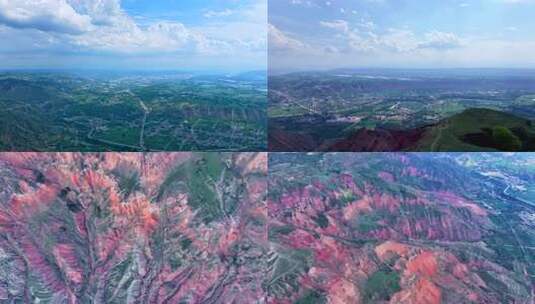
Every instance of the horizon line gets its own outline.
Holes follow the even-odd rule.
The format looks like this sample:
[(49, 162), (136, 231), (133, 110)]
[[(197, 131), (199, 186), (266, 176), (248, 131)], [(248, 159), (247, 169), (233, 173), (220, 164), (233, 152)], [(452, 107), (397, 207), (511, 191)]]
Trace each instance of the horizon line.
[(48, 72), (61, 71), (66, 72), (70, 71), (89, 72), (152, 72), (157, 73), (157, 72), (180, 73), (202, 73), (206, 72), (211, 73), (237, 73), (260, 72), (268, 72), (268, 68), (235, 69), (237, 70), (229, 69), (222, 69), (216, 68), (212, 69), (206, 68), (208, 69), (133, 69), (103, 68), (24, 68), (4, 68), (0, 67), (0, 72), (21, 71), (31, 71)]
[(336, 67), (334, 68), (327, 68), (305, 69), (307, 68), (299, 69), (282, 69), (268, 68), (268, 75), (277, 74), (307, 73), (320, 72), (347, 71), (365, 71), (363, 70), (372, 71), (441, 71), (463, 71), (461, 70), (467, 71), (471, 70), (474, 71), (478, 70), (499, 71), (505, 71), (509, 70), (516, 71), (535, 71), (535, 67), (346, 67), (348, 68), (340, 67)]

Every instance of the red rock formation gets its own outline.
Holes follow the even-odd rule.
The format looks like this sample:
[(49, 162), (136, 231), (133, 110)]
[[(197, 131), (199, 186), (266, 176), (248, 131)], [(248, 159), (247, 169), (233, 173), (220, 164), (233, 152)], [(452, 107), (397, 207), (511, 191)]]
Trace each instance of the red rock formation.
[(438, 263), (437, 258), (432, 251), (424, 251), (419, 254), (408, 262), (407, 267), (407, 271), (411, 273), (420, 275), (421, 276), (434, 277), (438, 272)]
[[(91, 302), (173, 303), (187, 300), (200, 303), (224, 299), (230, 303), (253, 302), (262, 299), (262, 258), (267, 247), (266, 208), (267, 183), (265, 178), (267, 159), (266, 153), (252, 153), (244, 155), (223, 155), (229, 170), (222, 185), (225, 195), (237, 199), (235, 209), (207, 223), (199, 219), (200, 207), (191, 208), (189, 189), (175, 187), (162, 195), (160, 189), (171, 172), (187, 160), (195, 170), (197, 155), (188, 153), (87, 153), (54, 153), (36, 154), (0, 153), (0, 164), (9, 199), (0, 203), (0, 234), (7, 238), (0, 238), (0, 249), (5, 249), (23, 262), (18, 268), (22, 280), (31, 275), (30, 285), (22, 285), (17, 293), (19, 301), (28, 302), (33, 291), (38, 289), (43, 302), (48, 297), (63, 303)], [(125, 183), (136, 183), (127, 197), (119, 178), (132, 178)], [(8, 289), (6, 298), (15, 297)], [(0, 295), (5, 290), (0, 286)]]
[(387, 241), (375, 247), (375, 252), (376, 254), (380, 259), (383, 262), (388, 259), (391, 254), (394, 253), (399, 256), (404, 257), (406, 257), (410, 249), (410, 247), (404, 244), (399, 243), (394, 241)]

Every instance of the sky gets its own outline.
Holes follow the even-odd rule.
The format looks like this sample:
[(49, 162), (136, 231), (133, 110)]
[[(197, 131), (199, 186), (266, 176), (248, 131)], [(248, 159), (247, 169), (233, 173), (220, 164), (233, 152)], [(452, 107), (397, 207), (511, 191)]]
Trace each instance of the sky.
[(308, 0), (270, 0), (268, 25), (269, 67), (272, 71), (312, 70), (342, 68), (535, 68), (535, 0)]
[(0, 0), (0, 69), (99, 69), (130, 70), (196, 70), (247, 71), (267, 68), (267, 0), (49, 0)]

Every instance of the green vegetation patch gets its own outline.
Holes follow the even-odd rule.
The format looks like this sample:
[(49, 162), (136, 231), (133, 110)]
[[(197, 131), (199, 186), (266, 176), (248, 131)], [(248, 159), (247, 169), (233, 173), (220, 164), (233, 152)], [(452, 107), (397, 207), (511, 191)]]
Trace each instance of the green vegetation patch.
[(522, 229), (521, 226), (514, 226), (515, 233), (512, 232), (510, 227), (507, 225), (503, 216), (491, 216), (490, 217), (494, 224), (498, 226), (494, 233), (488, 236), (484, 239), (485, 243), (495, 252), (495, 262), (509, 269), (514, 269), (516, 263), (527, 263), (529, 273), (534, 274), (535, 272), (535, 255), (533, 255), (531, 251), (527, 250), (524, 252), (520, 246), (518, 246), (518, 241), (522, 240), (524, 246), (530, 246), (534, 245), (529, 241), (533, 240), (532, 236)]
[(359, 198), (350, 190), (342, 190), (342, 194), (340, 198), (338, 199), (337, 203), (342, 207), (344, 207), (357, 200)]
[(324, 294), (316, 290), (307, 290), (298, 300), (293, 303), (298, 304), (320, 304), (327, 303), (327, 299)]
[(311, 263), (312, 255), (311, 251), (302, 249), (298, 250), (292, 249), (290, 250), (282, 250), (278, 252), (275, 258), (268, 262), (268, 270), (271, 275), (269, 280), (265, 281), (265, 288), (271, 296), (288, 297), (299, 292), (301, 285), (298, 279), (309, 270), (309, 264)]
[(382, 266), (380, 270), (371, 275), (365, 283), (362, 297), (365, 303), (377, 303), (383, 301), (389, 301), (392, 295), (401, 290), (399, 282), (400, 278), (399, 274), (395, 272), (386, 266)]
[(490, 109), (478, 108), (472, 108), (451, 117), (445, 120), (440, 124), (431, 129), (421, 143), (420, 150), (445, 151), (515, 151), (526, 150), (535, 145), (535, 131), (531, 121), (525, 119), (511, 114)]
[(140, 130), (138, 127), (124, 126), (118, 126), (109, 129), (105, 131), (96, 133), (94, 138), (98, 140), (104, 140), (120, 144), (124, 144), (129, 145), (136, 146), (139, 144), (140, 134)]
[(190, 195), (188, 203), (194, 210), (199, 209), (203, 210), (198, 214), (203, 217), (203, 221), (207, 223), (223, 215), (224, 210), (221, 210), (219, 201), (215, 191), (215, 184), (222, 173), (224, 166), (222, 159), (222, 155), (217, 153), (202, 153), (199, 158), (192, 159), (180, 165), (171, 172), (162, 184), (160, 188), (157, 200), (161, 199), (167, 191), (172, 191), (173, 187), (185, 187)]
[(118, 176), (118, 185), (121, 192), (125, 198), (127, 198), (134, 192), (140, 188), (139, 179), (139, 174), (136, 170), (131, 172), (127, 172), (126, 174)]
[(180, 241), (181, 247), (183, 250), (187, 250), (190, 246), (192, 244), (192, 240), (186, 237), (187, 238), (185, 238)]
[(313, 218), (313, 219), (319, 227), (324, 228), (328, 227), (329, 225), (329, 221), (327, 217), (322, 213), (321, 212), (318, 216), (314, 217)]
[(289, 225), (283, 225), (281, 226), (271, 226), (270, 225), (268, 235), (269, 233), (269, 239), (272, 240), (276, 240), (277, 236), (280, 235), (288, 235), (294, 231), (295, 229), (293, 226)]
[(383, 218), (381, 215), (376, 212), (372, 212), (374, 213), (368, 213), (362, 214), (357, 217), (356, 224), (356, 228), (358, 232), (363, 233), (368, 233), (381, 228), (383, 227), (377, 222)]
[(485, 271), (479, 271), (478, 274), (480, 278), (484, 281), (488, 288), (490, 292), (496, 294), (500, 299), (502, 303), (513, 303), (514, 299), (509, 293), (504, 291), (509, 290), (508, 286), (497, 278), (499, 275)]
[(514, 134), (508, 128), (501, 126), (497, 126), (492, 129), (492, 136), (493, 142), (500, 150), (507, 151), (519, 151), (522, 147), (522, 143), (518, 137)]

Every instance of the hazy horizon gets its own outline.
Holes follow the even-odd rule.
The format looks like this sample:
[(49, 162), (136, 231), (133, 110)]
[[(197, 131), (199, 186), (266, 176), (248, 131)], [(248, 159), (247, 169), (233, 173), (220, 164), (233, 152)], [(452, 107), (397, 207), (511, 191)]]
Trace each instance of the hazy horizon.
[(309, 69), (305, 68), (289, 69), (268, 69), (268, 76), (287, 75), (285, 74), (331, 73), (376, 73), (378, 74), (390, 72), (412, 72), (410, 73), (442, 71), (446, 73), (463, 72), (467, 73), (474, 72), (483, 72), (491, 74), (494, 73), (508, 73), (503, 75), (515, 76), (522, 75), (526, 75), (535, 76), (535, 68), (525, 68), (479, 67), (450, 67), (428, 68), (409, 67), (405, 68), (397, 67), (338, 67), (336, 68), (323, 68)]
[(142, 74), (157, 74), (159, 73), (164, 74), (169, 73), (186, 74), (209, 75), (213, 74), (217, 75), (222, 74), (228, 74), (235, 75), (253, 73), (267, 73), (267, 69), (245, 69), (241, 70), (209, 68), (205, 69), (181, 69), (177, 68), (163, 69), (140, 69), (118, 68), (101, 69), (97, 68), (94, 69), (90, 68), (28, 68), (24, 67), (18, 68), (6, 68), (0, 67), (0, 73), (18, 72), (39, 73), (106, 73), (129, 74), (133, 74), (137, 73)]
[(268, 54), (270, 71), (281, 71), (326, 70), (358, 66), (366, 68), (420, 68), (429, 69), (452, 68), (535, 68), (535, 40), (532, 35), (535, 22), (531, 15), (535, 7), (535, 0), (450, 0), (446, 1), (398, 0), (327, 1), (323, 0), (275, 0), (270, 2), (268, 37)]
[(264, 0), (227, 1), (213, 0), (198, 2), (165, 0), (154, 2), (146, 0), (135, 1), (131, 0), (48, 0), (38, 1), (26, 0), (14, 1), (0, 0), (0, 40), (10, 42), (0, 46), (1, 69), (54, 69), (147, 70), (167, 69), (238, 71), (262, 70), (267, 68), (267, 36), (266, 32), (267, 4)]

